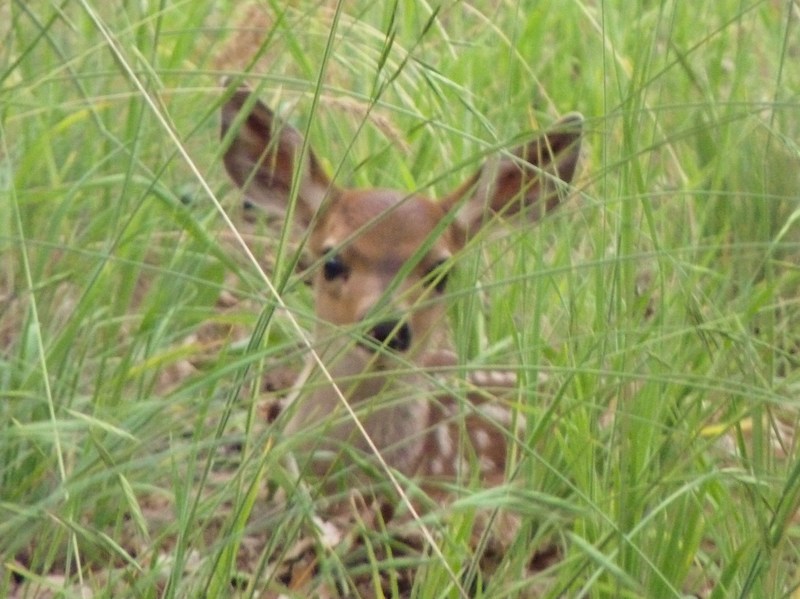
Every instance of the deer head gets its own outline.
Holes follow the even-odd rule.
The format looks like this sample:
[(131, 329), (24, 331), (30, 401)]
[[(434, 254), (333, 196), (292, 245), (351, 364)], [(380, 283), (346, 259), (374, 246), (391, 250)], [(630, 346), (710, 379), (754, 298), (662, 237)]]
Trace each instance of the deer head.
[[(246, 201), (272, 215), (291, 215), (298, 229), (307, 233), (307, 245), (319, 264), (313, 280), (319, 352), (350, 404), (375, 403), (363, 416), (363, 426), (390, 465), (409, 475), (430, 464), (435, 414), (442, 415), (419, 392), (427, 378), (409, 364), (421, 367), (427, 355), (441, 347), (446, 336), (444, 299), (449, 265), (468, 240), (499, 215), (537, 220), (560, 204), (573, 177), (579, 157), (583, 118), (575, 113), (566, 116), (541, 137), (487, 162), (459, 188), (437, 202), (413, 193), (387, 189), (347, 189), (332, 182), (298, 131), (277, 119), (266, 106), (252, 98), (247, 88), (236, 91), (222, 107), (222, 137), (231, 141), (224, 155), (224, 164), (233, 181), (244, 190)], [(290, 434), (330, 420), (341, 402), (328, 383), (308, 392), (292, 415), (286, 429)], [(361, 450), (367, 447), (350, 422), (340, 420), (324, 429), (322, 446), (331, 450), (344, 442)], [(355, 331), (356, 342), (342, 331)]]

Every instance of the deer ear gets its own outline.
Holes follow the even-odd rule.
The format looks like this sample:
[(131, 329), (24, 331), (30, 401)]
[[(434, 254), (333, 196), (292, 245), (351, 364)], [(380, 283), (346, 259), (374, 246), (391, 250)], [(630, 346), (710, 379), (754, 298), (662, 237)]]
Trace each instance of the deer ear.
[(468, 236), (472, 236), (497, 213), (507, 217), (524, 211), (532, 221), (536, 221), (559, 205), (566, 195), (565, 184), (571, 182), (575, 174), (582, 140), (583, 118), (579, 113), (571, 113), (560, 120), (541, 136), (529, 143), (514, 150), (510, 156), (502, 156), (488, 162), (468, 181), (444, 200), (446, 208), (457, 210), (456, 219)]
[(278, 121), (271, 110), (259, 101), (250, 100), (251, 92), (244, 87), (236, 91), (230, 99), (223, 105), (221, 113), (221, 136), (223, 141), (232, 135), (230, 143), (223, 156), (224, 165), (231, 178), (246, 194), (248, 201), (272, 215), (283, 217), (287, 211), (295, 177), (297, 177), (297, 216), (305, 226), (309, 223), (332, 187), (331, 183), (312, 151), (307, 149), (305, 157), (302, 152), (304, 141), (302, 135), (290, 125)]

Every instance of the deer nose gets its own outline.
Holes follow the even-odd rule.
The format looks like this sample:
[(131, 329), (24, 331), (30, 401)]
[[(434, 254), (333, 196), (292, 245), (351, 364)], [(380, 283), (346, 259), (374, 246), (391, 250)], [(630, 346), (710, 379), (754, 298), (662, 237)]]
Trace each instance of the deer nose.
[(380, 344), (385, 346), (392, 350), (399, 352), (403, 352), (408, 350), (411, 344), (412, 336), (411, 330), (407, 323), (402, 323), (398, 320), (387, 320), (378, 323), (369, 331), (369, 335)]

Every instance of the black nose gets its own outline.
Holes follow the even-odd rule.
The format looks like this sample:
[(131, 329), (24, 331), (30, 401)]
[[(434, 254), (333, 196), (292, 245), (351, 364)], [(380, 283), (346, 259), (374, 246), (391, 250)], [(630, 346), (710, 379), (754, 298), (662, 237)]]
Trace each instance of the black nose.
[(410, 327), (405, 323), (395, 320), (381, 321), (372, 328), (369, 334), (374, 339), (380, 344), (385, 346), (394, 351), (403, 352), (409, 349), (412, 337)]

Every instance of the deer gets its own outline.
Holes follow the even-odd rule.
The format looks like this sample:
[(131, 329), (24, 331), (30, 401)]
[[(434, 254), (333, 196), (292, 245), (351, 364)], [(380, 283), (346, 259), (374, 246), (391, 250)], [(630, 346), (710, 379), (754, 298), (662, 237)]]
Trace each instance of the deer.
[[(248, 87), (237, 88), (221, 106), (221, 137), (228, 144), (222, 159), (230, 179), (241, 189), (246, 205), (291, 221), (287, 226), (302, 235), (316, 265), (312, 283), (316, 327), (313, 333), (316, 360), (310, 359), (295, 383), (283, 430), (287, 438), (303, 438), (299, 452), (308, 459), (304, 471), (323, 477), (337, 464), (369, 463), (378, 451), (381, 463), (404, 476), (428, 480), (455, 480), (475, 468), (482, 483), (498, 485), (505, 475), (510, 429), (515, 421), (511, 410), (478, 393), (468, 395), (468, 406), (436, 388), (435, 367), (452, 363), (446, 319), (448, 272), (469, 240), (499, 219), (519, 219), (532, 225), (563, 203), (578, 167), (583, 132), (583, 116), (570, 112), (533, 141), (489, 159), (457, 189), (437, 201), (414, 192), (377, 188), (355, 189), (343, 187), (329, 177), (299, 131), (276, 116)], [(346, 401), (354, 412), (343, 409)]]

